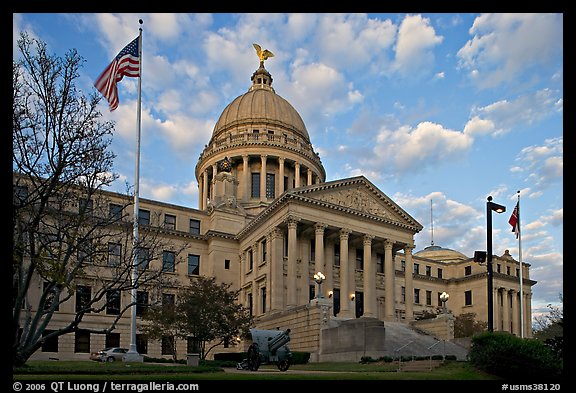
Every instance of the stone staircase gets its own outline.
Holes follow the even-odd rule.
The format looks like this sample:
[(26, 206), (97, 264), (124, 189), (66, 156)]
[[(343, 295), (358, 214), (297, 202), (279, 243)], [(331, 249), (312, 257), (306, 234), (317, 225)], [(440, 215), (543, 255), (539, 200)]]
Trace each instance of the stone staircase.
[(442, 360), (414, 360), (412, 361), (402, 361), (398, 362), (398, 371), (408, 372), (431, 371), (438, 367), (442, 364)]

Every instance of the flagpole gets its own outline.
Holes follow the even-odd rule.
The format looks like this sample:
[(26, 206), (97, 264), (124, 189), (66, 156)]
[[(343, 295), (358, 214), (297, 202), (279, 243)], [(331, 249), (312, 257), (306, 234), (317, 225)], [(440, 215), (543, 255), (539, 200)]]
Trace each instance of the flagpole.
[[(142, 29), (140, 26), (139, 31), (138, 52), (139, 58), (138, 96), (137, 101), (137, 128), (136, 149), (135, 172), (134, 205), (133, 242), (132, 286), (131, 293), (132, 302), (131, 313), (131, 333), (129, 350), (125, 357), (125, 361), (137, 361), (142, 362), (144, 358), (137, 353), (136, 336), (137, 298), (138, 263), (139, 225), (139, 184), (140, 150), (141, 128), (141, 90), (142, 68)], [(142, 19), (138, 20), (141, 26), (143, 23)]]
[(517, 205), (518, 207), (517, 216), (518, 224), (517, 222), (518, 232), (518, 237), (519, 259), (520, 271), (519, 278), (519, 284), (520, 288), (519, 292), (520, 296), (520, 337), (524, 339), (524, 312), (523, 289), (523, 271), (522, 258), (521, 235), (522, 231), (519, 229), (521, 228), (520, 223), (520, 191), (517, 191), (518, 197)]

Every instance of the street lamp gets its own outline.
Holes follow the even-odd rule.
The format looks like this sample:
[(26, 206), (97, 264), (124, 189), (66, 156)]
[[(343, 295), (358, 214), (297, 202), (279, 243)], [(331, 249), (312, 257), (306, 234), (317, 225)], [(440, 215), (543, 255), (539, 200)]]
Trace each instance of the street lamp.
[(443, 308), (443, 312), (446, 313), (447, 313), (446, 306), (446, 302), (447, 302), (449, 298), (449, 294), (445, 292), (442, 292), (440, 295), (440, 299), (442, 303)]
[(316, 296), (316, 298), (323, 298), (323, 296), (321, 292), (321, 285), (323, 281), (324, 281), (326, 277), (325, 276), (322, 272), (318, 271), (318, 272), (314, 274), (314, 279), (315, 281), (318, 285), (318, 293)]
[(492, 256), (493, 253), (492, 248), (492, 211), (498, 213), (502, 213), (506, 211), (506, 207), (492, 202), (492, 196), (488, 196), (486, 205), (487, 227), (487, 269), (488, 291), (488, 332), (494, 332), (493, 319), (493, 279)]

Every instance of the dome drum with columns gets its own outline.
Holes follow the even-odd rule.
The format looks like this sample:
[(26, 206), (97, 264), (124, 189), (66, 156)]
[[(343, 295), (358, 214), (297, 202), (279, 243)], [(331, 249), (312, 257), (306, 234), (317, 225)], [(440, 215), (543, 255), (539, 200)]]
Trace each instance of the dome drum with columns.
[[(231, 171), (238, 183), (237, 195), (238, 203), (251, 215), (257, 214), (269, 203), (288, 189), (325, 182), (326, 174), (318, 154), (314, 151), (306, 128), (299, 114), (288, 101), (276, 94), (272, 86), (272, 77), (262, 63), (252, 76), (252, 85), (248, 92), (236, 98), (225, 108), (215, 126), (210, 142), (205, 147), (196, 166), (196, 176), (199, 186), (199, 207), (204, 210), (215, 196), (213, 184), (218, 172), (218, 162), (227, 157), (231, 163)], [(260, 179), (253, 179), (258, 174), (262, 174)]]

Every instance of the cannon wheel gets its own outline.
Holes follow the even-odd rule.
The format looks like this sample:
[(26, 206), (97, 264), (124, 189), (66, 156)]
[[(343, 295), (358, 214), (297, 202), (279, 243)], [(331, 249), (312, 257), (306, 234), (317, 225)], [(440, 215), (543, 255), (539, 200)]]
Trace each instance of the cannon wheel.
[(259, 348), (257, 343), (252, 343), (248, 349), (248, 360), (247, 358), (248, 364), (248, 368), (253, 371), (257, 371), (260, 365), (260, 361)]
[(280, 361), (279, 361), (277, 365), (278, 369), (281, 371), (287, 371), (290, 365), (290, 363), (289, 359), (284, 359)]

